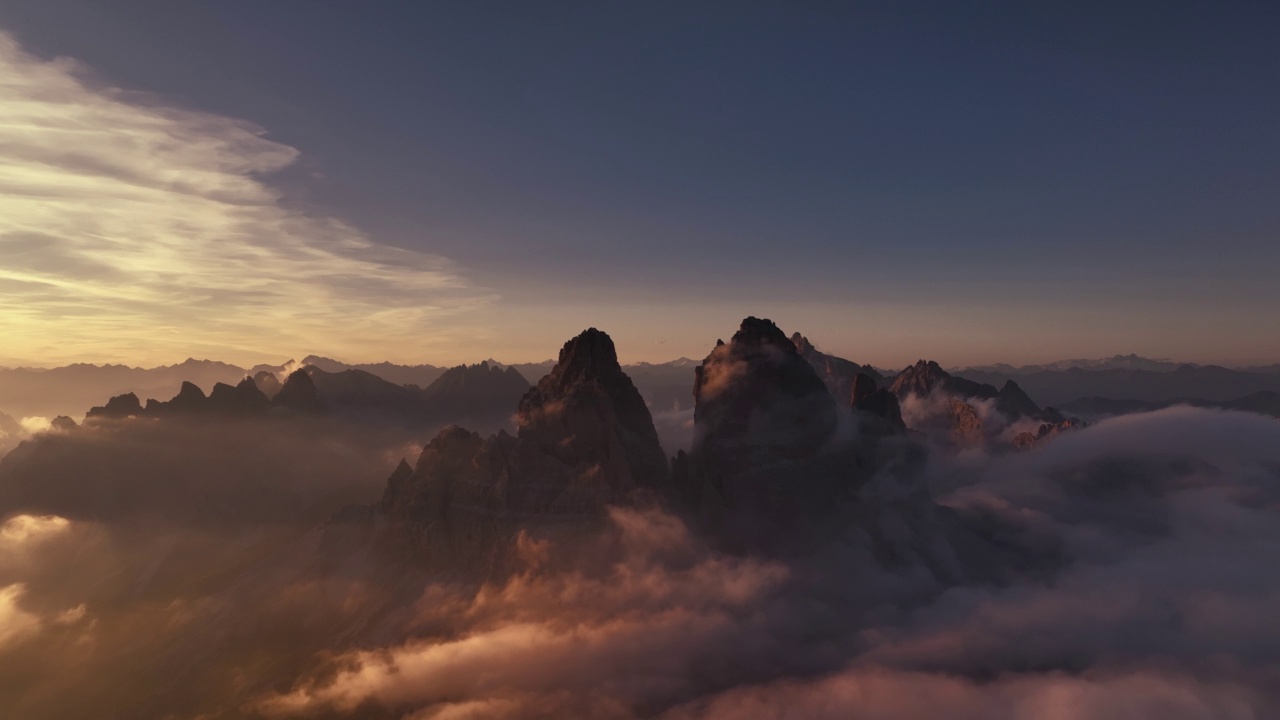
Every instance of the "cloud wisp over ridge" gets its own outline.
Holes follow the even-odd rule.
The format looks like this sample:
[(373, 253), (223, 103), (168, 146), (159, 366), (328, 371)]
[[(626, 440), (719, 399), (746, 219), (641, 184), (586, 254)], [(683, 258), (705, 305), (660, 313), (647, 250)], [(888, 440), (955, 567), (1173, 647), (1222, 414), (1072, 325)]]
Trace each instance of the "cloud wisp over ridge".
[(0, 90), (6, 99), (0, 107), (0, 325), (10, 357), (44, 362), (86, 357), (164, 360), (206, 350), (288, 354), (302, 348), (356, 355), (373, 340), (382, 349), (449, 338), (449, 318), (489, 303), (494, 297), (472, 286), (445, 258), (382, 245), (340, 218), (290, 205), (265, 178), (294, 164), (300, 152), (266, 137), (264, 129), (239, 119), (169, 106), (153, 97), (100, 84), (84, 66), (65, 58), (45, 60), (25, 52), (13, 37), (0, 31)]

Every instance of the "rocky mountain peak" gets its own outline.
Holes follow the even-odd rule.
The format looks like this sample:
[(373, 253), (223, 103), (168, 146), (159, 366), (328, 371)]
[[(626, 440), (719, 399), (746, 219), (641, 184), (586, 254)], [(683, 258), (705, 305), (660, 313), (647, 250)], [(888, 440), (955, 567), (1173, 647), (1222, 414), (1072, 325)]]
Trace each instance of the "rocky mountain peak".
[(753, 317), (746, 317), (741, 323), (739, 329), (731, 339), (731, 343), (740, 347), (773, 347), (795, 353), (795, 346), (787, 337), (780, 328), (770, 320)]
[(270, 400), (279, 392), (282, 386), (275, 374), (271, 372), (263, 370), (258, 372), (252, 376), (252, 380), (260, 391)]
[(252, 378), (245, 377), (241, 382), (234, 386), (221, 383), (215, 384), (209, 396), (207, 407), (216, 412), (238, 414), (250, 414), (267, 410), (270, 403), (268, 398), (258, 387)]
[(593, 327), (588, 329), (566, 342), (560, 351), (557, 362), (550, 373), (556, 378), (556, 384), (564, 385), (574, 382), (581, 378), (604, 377), (614, 377), (623, 374), (612, 339), (605, 333)]
[(865, 375), (879, 383), (882, 379), (879, 373), (869, 366), (864, 366), (846, 359), (825, 353), (817, 349), (809, 339), (797, 332), (792, 335), (790, 339), (798, 354), (809, 362), (838, 403), (843, 404), (850, 401), (854, 378), (859, 374)]
[(743, 525), (731, 534), (749, 533), (750, 518), (763, 516), (768, 508), (793, 508), (815, 494), (816, 481), (808, 463), (834, 434), (838, 421), (835, 401), (813, 367), (797, 351), (796, 346), (769, 320), (747, 318), (729, 342), (715, 347), (695, 372), (695, 442), (688, 457), (688, 471), (676, 479), (685, 495), (707, 513), (711, 507), (739, 508), (738, 518)]
[(105, 406), (91, 408), (87, 413), (87, 417), (120, 418), (141, 415), (143, 410), (142, 406), (136, 394), (132, 392), (110, 398)]
[(1007, 380), (1000, 390), (996, 400), (996, 406), (999, 411), (1010, 418), (1025, 417), (1039, 417), (1042, 411), (1021, 388), (1014, 380)]
[(883, 421), (883, 427), (894, 432), (902, 432), (906, 430), (897, 396), (885, 388), (880, 387), (876, 380), (866, 373), (858, 372), (851, 385), (850, 405), (855, 410), (869, 413)]
[(324, 404), (320, 397), (314, 382), (305, 369), (299, 369), (290, 374), (279, 391), (271, 401), (273, 406), (287, 408), (301, 413), (318, 414), (324, 411)]
[(736, 436), (750, 432), (749, 424), (754, 419), (769, 417), (783, 425), (803, 425), (820, 443), (825, 436), (821, 431), (835, 424), (835, 406), (826, 390), (826, 385), (783, 332), (771, 321), (748, 316), (728, 344), (718, 344), (695, 371), (695, 422), (705, 426), (714, 436)]
[(801, 355), (805, 355), (817, 351), (811, 342), (799, 332), (794, 332), (791, 337), (791, 341)]
[(160, 404), (164, 410), (175, 412), (197, 412), (202, 409), (207, 399), (205, 393), (196, 385), (189, 381), (183, 381), (177, 395), (167, 402)]
[[(592, 328), (566, 343), (551, 371), (525, 393), (518, 403), (518, 434), (514, 437), (504, 431), (485, 437), (455, 425), (445, 428), (427, 444), (413, 469), (403, 462), (390, 477), (382, 500), (370, 513), (347, 513), (352, 519), (385, 517), (384, 541), (411, 552), (429, 567), (459, 570), (482, 568), (499, 575), (512, 568), (514, 540), (521, 532), (539, 536), (572, 534), (603, 522), (606, 506), (625, 500), (637, 488), (665, 488), (668, 470), (649, 411), (639, 393), (619, 365), (611, 338)], [(460, 370), (455, 376), (481, 374), (522, 379), (519, 373), (485, 365)]]
[(566, 343), (551, 371), (522, 397), (517, 408), (518, 438), (534, 443), (544, 451), (570, 466), (599, 465), (615, 487), (614, 492), (624, 492), (631, 487), (655, 485), (665, 479), (667, 466), (649, 410), (643, 398), (619, 365), (613, 342), (607, 334), (592, 327)]
[(906, 368), (896, 376), (890, 387), (890, 391), (900, 398), (912, 394), (923, 396), (930, 394), (935, 388), (945, 387), (952, 377), (937, 362), (921, 359), (914, 364)]
[(951, 405), (951, 411), (953, 422), (951, 433), (951, 440), (957, 447), (968, 447), (982, 445), (984, 441), (983, 424), (974, 407), (959, 400), (952, 400)]

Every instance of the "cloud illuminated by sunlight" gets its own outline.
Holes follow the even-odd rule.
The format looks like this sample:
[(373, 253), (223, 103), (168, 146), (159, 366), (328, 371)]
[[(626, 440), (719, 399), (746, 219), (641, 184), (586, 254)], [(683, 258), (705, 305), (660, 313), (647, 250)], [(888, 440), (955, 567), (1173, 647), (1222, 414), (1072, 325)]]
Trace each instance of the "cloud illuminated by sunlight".
[(0, 525), (0, 551), (10, 555), (29, 543), (38, 542), (65, 532), (71, 525), (67, 519), (57, 516), (38, 516), (21, 514), (10, 518)]
[(95, 83), (87, 69), (68, 59), (45, 60), (25, 53), (12, 37), (0, 32), (0, 240), (0, 328), (6, 357), (51, 362), (74, 358), (168, 360), (195, 354), (234, 356), (251, 348), (259, 354), (283, 356), (309, 350), (364, 356), (373, 342), (380, 356), (410, 355), (434, 340), (450, 341), (449, 319), (494, 300), (471, 286), (442, 258), (376, 244), (362, 232), (336, 217), (287, 206), (263, 177), (293, 164), (299, 151), (264, 137), (264, 129), (238, 119), (167, 106), (154, 98)]

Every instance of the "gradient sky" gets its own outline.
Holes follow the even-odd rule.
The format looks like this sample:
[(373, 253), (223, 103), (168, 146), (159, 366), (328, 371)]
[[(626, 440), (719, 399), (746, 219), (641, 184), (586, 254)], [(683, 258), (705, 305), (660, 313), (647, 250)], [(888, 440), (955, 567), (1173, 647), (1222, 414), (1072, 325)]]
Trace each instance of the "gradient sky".
[(926, 356), (948, 365), (1033, 362), (1130, 352), (1200, 362), (1244, 364), (1280, 361), (1280, 4), (1247, 3), (856, 3), (835, 12), (789, 4), (585, 3), (467, 3), (6, 0), (0, 9), (0, 364), (80, 361), (156, 364), (195, 356), (247, 363), (315, 352), (354, 361), (457, 363), (495, 356), (508, 361), (543, 360), (586, 325), (610, 331), (627, 361), (701, 357), (747, 313), (771, 318), (836, 354), (893, 368)]

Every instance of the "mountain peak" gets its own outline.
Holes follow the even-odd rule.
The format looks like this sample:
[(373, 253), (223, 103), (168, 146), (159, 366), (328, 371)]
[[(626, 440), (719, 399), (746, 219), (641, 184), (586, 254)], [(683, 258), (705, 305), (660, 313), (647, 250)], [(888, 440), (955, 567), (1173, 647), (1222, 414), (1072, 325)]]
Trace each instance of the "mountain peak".
[(749, 316), (742, 321), (739, 329), (731, 339), (732, 343), (744, 346), (764, 346), (768, 345), (787, 349), (794, 353), (796, 348), (779, 327), (770, 320)]
[(617, 357), (615, 346), (608, 334), (592, 327), (566, 342), (559, 353), (558, 360), (552, 372), (564, 380), (571, 380), (581, 377), (594, 377), (604, 375), (618, 375), (622, 373)]
[(87, 417), (96, 417), (119, 418), (141, 415), (143, 410), (142, 406), (136, 394), (131, 392), (121, 395), (115, 396), (109, 399), (105, 406), (92, 408), (87, 412)]
[(795, 332), (791, 337), (791, 341), (801, 355), (805, 355), (813, 352), (817, 352), (816, 349), (810, 341), (799, 332)]
[(935, 361), (920, 359), (914, 364), (906, 368), (895, 377), (889, 390), (899, 397), (903, 397), (910, 394), (922, 396), (928, 395), (937, 387), (945, 386), (952, 377)]
[(323, 412), (323, 403), (314, 382), (304, 368), (291, 373), (271, 402), (275, 406), (288, 408), (299, 412), (317, 414)]
[(998, 410), (1010, 418), (1023, 417), (1039, 417), (1042, 411), (1017, 383), (1010, 379), (1006, 381), (1000, 390), (996, 400), (996, 405)]
[(553, 369), (523, 396), (518, 405), (518, 437), (536, 444), (549, 454), (568, 464), (601, 464), (621, 487), (613, 489), (624, 491), (631, 486), (657, 484), (666, 474), (666, 464), (647, 405), (629, 377), (621, 370), (612, 339), (604, 332), (591, 327), (565, 344)]

